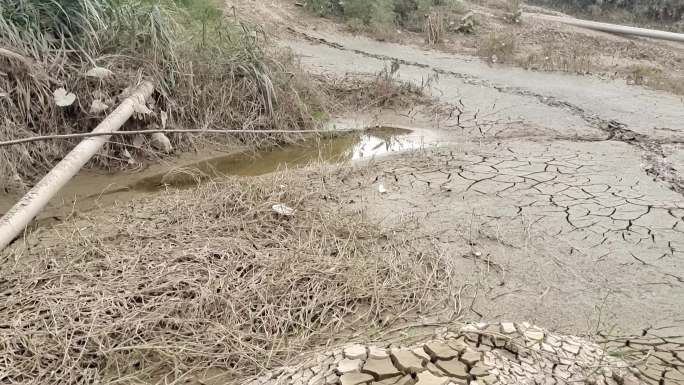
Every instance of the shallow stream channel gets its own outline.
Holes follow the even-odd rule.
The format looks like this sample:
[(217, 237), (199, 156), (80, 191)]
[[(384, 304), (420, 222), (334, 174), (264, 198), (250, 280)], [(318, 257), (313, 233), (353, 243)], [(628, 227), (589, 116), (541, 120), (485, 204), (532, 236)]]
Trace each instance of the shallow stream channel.
[[(281, 170), (302, 167), (316, 162), (339, 163), (369, 160), (394, 153), (418, 150), (436, 146), (443, 142), (443, 135), (438, 131), (415, 128), (377, 126), (353, 132), (337, 133), (331, 132), (293, 144), (232, 152), (228, 154), (220, 154), (209, 157), (200, 153), (182, 157), (176, 162), (163, 166), (150, 167), (144, 171), (108, 173), (85, 170), (72, 179), (51, 201), (34, 222), (34, 226), (42, 226), (63, 220), (76, 213), (111, 206), (168, 188), (190, 188), (204, 181), (230, 176), (258, 176)], [(13, 194), (0, 194), (0, 214), (6, 213), (21, 196)]]

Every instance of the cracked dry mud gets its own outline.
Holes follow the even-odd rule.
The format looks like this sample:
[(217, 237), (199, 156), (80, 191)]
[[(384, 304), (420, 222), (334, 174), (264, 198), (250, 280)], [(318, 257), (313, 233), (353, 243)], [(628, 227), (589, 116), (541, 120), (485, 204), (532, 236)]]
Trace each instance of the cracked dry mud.
[(545, 385), (578, 383), (597, 385), (634, 385), (648, 383), (680, 383), (683, 377), (681, 361), (674, 357), (647, 365), (633, 365), (609, 352), (599, 345), (576, 337), (551, 333), (528, 323), (515, 324), (511, 323), (490, 324), (481, 323), (465, 326), (454, 332), (446, 328), (436, 331), (433, 338), (408, 347), (394, 344), (365, 346), (357, 343), (311, 357), (298, 366), (281, 368), (251, 380), (243, 385), (452, 385), (536, 384)]
[[(684, 211), (682, 196), (641, 171), (637, 152), (629, 145), (619, 142), (597, 143), (507, 141), (499, 144), (461, 145), (456, 148), (432, 149), (374, 162), (368, 167), (330, 179), (328, 183), (348, 192), (350, 208), (363, 211), (390, 228), (399, 224), (413, 226), (416, 238), (437, 249), (443, 257), (458, 266), (461, 281), (476, 284), (480, 291), (473, 301), (473, 311), (484, 320), (504, 318), (533, 321), (554, 330), (566, 330), (573, 333), (616, 326), (622, 332), (637, 333), (650, 326), (669, 326), (668, 332), (681, 332), (684, 241)], [(389, 191), (385, 194), (376, 193), (379, 182)]]

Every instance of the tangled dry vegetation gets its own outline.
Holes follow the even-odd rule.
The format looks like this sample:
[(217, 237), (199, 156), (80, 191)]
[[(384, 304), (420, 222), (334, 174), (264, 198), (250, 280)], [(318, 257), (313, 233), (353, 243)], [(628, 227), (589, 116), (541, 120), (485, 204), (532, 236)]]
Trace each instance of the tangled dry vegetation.
[[(142, 79), (152, 79), (157, 91), (148, 103), (154, 113), (153, 117), (127, 124), (123, 129), (144, 126), (162, 126), (161, 111), (167, 113), (169, 125), (190, 128), (294, 129), (315, 127), (319, 123), (313, 113), (325, 108), (321, 93), (303, 74), (293, 56), (270, 49), (263, 34), (223, 15), (221, 2), (213, 0), (140, 1), (136, 0), (87, 0), (46, 2), (37, 0), (0, 0), (0, 65), (3, 69), (0, 75), (0, 140), (40, 135), (89, 131), (116, 106), (128, 87), (134, 86)], [(53, 141), (44, 143), (0, 148), (0, 181), (29, 182), (59, 160), (76, 142), (72, 141)], [(125, 150), (134, 153), (142, 149), (129, 141), (115, 139), (94, 161), (103, 167), (125, 160), (120, 154)], [(76, 97), (73, 104), (64, 107), (56, 106), (53, 94), (60, 87)], [(192, 145), (192, 137), (175, 135), (170, 138), (180, 147)]]
[[(423, 248), (419, 250), (399, 228), (383, 233), (361, 215), (340, 211), (336, 194), (326, 190), (325, 175), (308, 169), (300, 174), (284, 173), (255, 180), (230, 180), (185, 191), (169, 192), (150, 201), (134, 203), (96, 222), (81, 218), (43, 234), (39, 247), (18, 246), (5, 255), (0, 291), (0, 383), (64, 384), (107, 383), (169, 383), (210, 367), (232, 376), (253, 374), (266, 367), (278, 366), (292, 356), (356, 325), (367, 331), (370, 325), (382, 327), (410, 314), (457, 308), (451, 288), (455, 287), (445, 261)], [(277, 216), (270, 207), (281, 202), (297, 210), (293, 217)]]

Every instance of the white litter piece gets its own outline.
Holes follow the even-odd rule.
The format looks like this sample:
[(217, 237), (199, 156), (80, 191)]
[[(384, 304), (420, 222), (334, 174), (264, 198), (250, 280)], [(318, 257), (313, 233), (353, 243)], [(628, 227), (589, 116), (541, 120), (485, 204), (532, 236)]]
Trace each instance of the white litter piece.
[(76, 98), (75, 94), (69, 93), (62, 87), (56, 89), (53, 93), (54, 100), (56, 105), (61, 107), (65, 107), (69, 106), (73, 104)]
[(293, 216), (295, 213), (295, 209), (289, 207), (283, 204), (277, 204), (272, 206), (273, 211), (280, 215), (287, 216)]
[(378, 189), (378, 190), (380, 194), (384, 194), (388, 192), (388, 191), (384, 186), (383, 184), (379, 184)]
[(106, 111), (109, 107), (109, 106), (98, 99), (94, 99), (92, 103), (90, 109), (90, 113), (96, 113), (94, 114), (100, 113)]

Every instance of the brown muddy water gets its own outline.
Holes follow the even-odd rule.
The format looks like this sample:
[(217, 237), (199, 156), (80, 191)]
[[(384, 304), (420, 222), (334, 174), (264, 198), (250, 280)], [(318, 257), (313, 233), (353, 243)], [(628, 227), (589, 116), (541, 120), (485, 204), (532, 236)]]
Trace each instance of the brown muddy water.
[[(90, 171), (84, 171), (71, 180), (51, 201), (43, 212), (37, 217), (37, 226), (46, 225), (66, 219), (76, 213), (114, 205), (167, 188), (189, 188), (203, 181), (228, 176), (256, 176), (290, 168), (302, 167), (317, 162), (338, 163), (365, 160), (397, 152), (416, 150), (437, 144), (440, 138), (435, 132), (394, 127), (374, 127), (355, 133), (337, 134), (310, 139), (294, 144), (265, 148), (253, 151), (242, 151), (229, 154), (205, 158), (201, 155), (185, 160), (182, 164), (150, 169), (135, 173), (124, 173), (103, 174)], [(21, 196), (5, 194), (0, 196), (0, 214), (6, 212)]]

